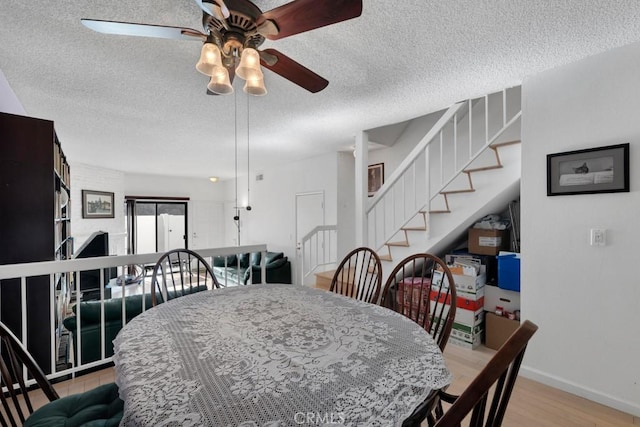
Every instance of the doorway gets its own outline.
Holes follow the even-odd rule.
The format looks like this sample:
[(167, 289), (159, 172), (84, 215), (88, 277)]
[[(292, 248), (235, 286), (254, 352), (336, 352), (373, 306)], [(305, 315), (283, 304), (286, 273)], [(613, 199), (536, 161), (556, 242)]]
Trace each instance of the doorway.
[(127, 199), (127, 223), (129, 246), (128, 252), (134, 254), (164, 252), (174, 249), (188, 247), (187, 233), (188, 229), (187, 210), (187, 201), (159, 201), (132, 199)]
[[(303, 258), (302, 241), (303, 237), (318, 226), (325, 225), (325, 208), (324, 191), (316, 191), (312, 192), (297, 193), (295, 197), (295, 203), (296, 227), (295, 231), (297, 275), (300, 279), (303, 285), (310, 285), (314, 278), (305, 277), (305, 266), (310, 266), (313, 261), (314, 254), (310, 251), (304, 251), (304, 256)], [(324, 247), (324, 242), (318, 242), (319, 246)]]

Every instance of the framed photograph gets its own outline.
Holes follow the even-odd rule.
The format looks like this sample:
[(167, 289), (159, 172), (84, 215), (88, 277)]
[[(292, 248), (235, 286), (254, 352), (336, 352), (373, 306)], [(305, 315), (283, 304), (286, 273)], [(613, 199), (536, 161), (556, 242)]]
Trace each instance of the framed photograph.
[(114, 218), (114, 192), (107, 192), (88, 190), (82, 190), (82, 218)]
[(384, 181), (384, 163), (376, 163), (378, 164), (368, 165), (368, 196), (372, 197), (379, 188), (383, 185)]
[(553, 154), (547, 155), (547, 196), (585, 194), (624, 192), (629, 192), (629, 143)]

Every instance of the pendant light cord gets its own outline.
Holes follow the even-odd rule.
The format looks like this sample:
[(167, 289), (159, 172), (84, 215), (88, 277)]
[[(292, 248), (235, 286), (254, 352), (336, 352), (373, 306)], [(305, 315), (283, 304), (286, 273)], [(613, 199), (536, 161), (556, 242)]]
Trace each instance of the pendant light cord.
[(234, 92), (234, 119), (235, 125), (234, 129), (235, 155), (235, 204), (234, 206), (235, 210), (235, 214), (234, 219), (236, 223), (237, 229), (237, 245), (240, 246), (240, 222), (238, 202), (238, 121), (237, 119), (238, 113), (237, 96)]
[(249, 131), (250, 133), (249, 118), (249, 108), (250, 98), (248, 94), (247, 97), (247, 153), (247, 210), (251, 210), (250, 199), (250, 136)]

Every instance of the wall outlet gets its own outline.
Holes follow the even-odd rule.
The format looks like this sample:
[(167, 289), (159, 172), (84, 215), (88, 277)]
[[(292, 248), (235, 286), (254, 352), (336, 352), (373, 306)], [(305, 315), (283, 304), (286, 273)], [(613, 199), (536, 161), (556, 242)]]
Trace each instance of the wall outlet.
[(593, 246), (605, 246), (606, 244), (606, 230), (604, 229), (598, 228), (594, 228), (590, 230), (590, 245)]

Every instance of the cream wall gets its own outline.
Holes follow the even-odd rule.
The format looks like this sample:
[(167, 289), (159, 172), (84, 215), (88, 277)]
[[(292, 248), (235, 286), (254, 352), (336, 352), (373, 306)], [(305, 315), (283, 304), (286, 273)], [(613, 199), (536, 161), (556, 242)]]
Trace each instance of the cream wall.
[[(637, 331), (640, 321), (640, 281), (639, 266), (640, 222), (640, 77), (640, 44), (633, 44), (531, 77), (523, 83), (522, 170), (521, 190), (522, 234), (522, 315), (538, 324), (540, 329), (533, 339), (525, 359), (523, 373), (533, 378), (636, 415), (640, 415), (640, 335)], [(630, 142), (630, 193), (546, 197), (546, 154), (623, 143)], [(589, 246), (589, 228), (604, 227), (607, 231), (607, 246)]]

